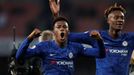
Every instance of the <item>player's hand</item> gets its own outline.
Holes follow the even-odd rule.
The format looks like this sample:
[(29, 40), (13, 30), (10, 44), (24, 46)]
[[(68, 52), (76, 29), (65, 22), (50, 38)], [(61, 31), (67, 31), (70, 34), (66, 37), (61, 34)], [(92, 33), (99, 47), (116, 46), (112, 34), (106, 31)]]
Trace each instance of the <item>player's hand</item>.
[(35, 28), (32, 32), (28, 37), (28, 39), (33, 39), (39, 37), (41, 32), (39, 29)]
[(95, 30), (93, 30), (92, 32), (91, 30), (90, 36), (95, 39), (100, 40), (102, 40), (102, 37), (101, 37), (99, 32)]
[(51, 11), (54, 16), (58, 16), (60, 9), (60, 0), (57, 0), (57, 4), (55, 0), (49, 0), (49, 4)]

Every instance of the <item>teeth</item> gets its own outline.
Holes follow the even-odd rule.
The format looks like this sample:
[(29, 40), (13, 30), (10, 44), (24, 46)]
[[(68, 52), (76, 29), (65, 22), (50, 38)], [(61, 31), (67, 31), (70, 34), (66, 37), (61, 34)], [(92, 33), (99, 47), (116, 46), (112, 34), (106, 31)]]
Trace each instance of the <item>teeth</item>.
[(63, 38), (64, 37), (64, 33), (61, 33), (61, 37)]

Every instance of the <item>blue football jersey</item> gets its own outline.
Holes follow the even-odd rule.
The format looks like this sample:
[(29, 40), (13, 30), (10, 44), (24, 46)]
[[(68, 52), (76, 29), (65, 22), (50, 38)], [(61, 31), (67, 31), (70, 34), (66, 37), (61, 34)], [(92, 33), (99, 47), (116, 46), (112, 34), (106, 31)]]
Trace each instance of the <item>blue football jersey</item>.
[(99, 56), (100, 50), (97, 48), (91, 48), (83, 47), (83, 45), (77, 43), (69, 42), (68, 42), (66, 47), (62, 48), (59, 47), (54, 40), (50, 41), (48, 41), (42, 42), (36, 45), (31, 48), (28, 48), (29, 45), (31, 41), (30, 41), (27, 39), (26, 38), (20, 46), (17, 52), (16, 57), (17, 60), (24, 60), (33, 56), (37, 56), (41, 58), (42, 58), (42, 67), (41, 65), (42, 69), (43, 75), (73, 75), (74, 67), (74, 61), (73, 63), (74, 58), (78, 56), (79, 54), (83, 54), (89, 56)]
[[(129, 65), (132, 52), (134, 48), (134, 34), (132, 33), (121, 33), (119, 37), (116, 39), (111, 38), (108, 33), (107, 31), (100, 31), (100, 33), (103, 39), (105, 47), (106, 55), (106, 57), (102, 59), (98, 58), (96, 58), (96, 75), (128, 75)], [(75, 34), (74, 33), (70, 35), (70, 39), (71, 40), (75, 42), (86, 43), (90, 42), (90, 39), (91, 38), (86, 37), (90, 34), (88, 33), (83, 33), (77, 34), (79, 33)], [(73, 39), (71, 39), (71, 38), (75, 38), (75, 40)], [(88, 39), (89, 41), (87, 41)], [(92, 43), (88, 43), (90, 44)]]

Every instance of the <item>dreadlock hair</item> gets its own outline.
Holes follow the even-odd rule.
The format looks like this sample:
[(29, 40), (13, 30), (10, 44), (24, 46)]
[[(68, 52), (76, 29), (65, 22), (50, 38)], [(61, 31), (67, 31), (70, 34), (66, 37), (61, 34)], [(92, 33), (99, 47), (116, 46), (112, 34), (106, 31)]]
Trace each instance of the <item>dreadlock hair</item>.
[(106, 9), (104, 13), (106, 19), (110, 13), (114, 11), (118, 10), (124, 13), (125, 15), (126, 11), (122, 6), (117, 4), (116, 2), (113, 6), (111, 6), (107, 9)]

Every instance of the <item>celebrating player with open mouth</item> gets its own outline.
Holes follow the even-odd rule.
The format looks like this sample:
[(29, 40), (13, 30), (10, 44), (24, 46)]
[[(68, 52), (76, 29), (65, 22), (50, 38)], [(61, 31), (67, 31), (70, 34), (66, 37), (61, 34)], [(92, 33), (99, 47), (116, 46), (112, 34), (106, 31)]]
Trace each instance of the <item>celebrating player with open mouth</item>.
[[(83, 54), (88, 56), (103, 57), (106, 55), (104, 54), (103, 56), (102, 53), (105, 53), (104, 48), (103, 42), (100, 36), (97, 32), (92, 32), (91, 36), (87, 35), (90, 37), (96, 38), (91, 40), (95, 40), (96, 39), (96, 45), (95, 43), (96, 47), (94, 48), (90, 48), (84, 47), (81, 44), (68, 41), (69, 29), (68, 23), (67, 19), (66, 19), (62, 17), (58, 17), (54, 20), (53, 24), (54, 26), (53, 31), (55, 39), (56, 40), (50, 40), (43, 42), (39, 43), (33, 47), (32, 48), (28, 48), (29, 44), (33, 41), (32, 40), (39, 36), (41, 31), (39, 29), (35, 29), (23, 42), (20, 46), (18, 50), (16, 55), (16, 59), (19, 61), (23, 61), (24, 63), (25, 59), (35, 56), (36, 56), (40, 57), (42, 60), (42, 71), (43, 75), (73, 75), (74, 69), (73, 61), (79, 54)], [(102, 48), (103, 46), (103, 49), (99, 49)]]
[[(125, 22), (125, 17), (126, 11), (121, 5), (117, 5), (117, 3), (115, 3), (115, 4), (107, 9), (106, 8), (105, 15), (106, 20), (107, 18), (107, 22), (109, 25), (109, 29), (106, 31), (99, 31), (102, 38), (103, 39), (106, 50), (106, 57), (102, 59), (98, 58), (96, 60), (96, 75), (127, 75), (129, 74), (128, 70), (129, 70), (130, 57), (131, 59), (132, 52), (134, 49), (134, 33), (124, 33), (122, 32), (123, 26)], [(74, 33), (69, 36), (69, 39), (74, 42), (82, 43), (91, 44), (91, 40), (88, 36), (90, 32), (85, 32), (87, 33)], [(54, 3), (55, 0), (48, 0), (50, 1), (50, 5), (52, 13), (56, 15), (57, 17), (59, 14), (59, 4)]]

